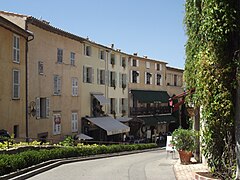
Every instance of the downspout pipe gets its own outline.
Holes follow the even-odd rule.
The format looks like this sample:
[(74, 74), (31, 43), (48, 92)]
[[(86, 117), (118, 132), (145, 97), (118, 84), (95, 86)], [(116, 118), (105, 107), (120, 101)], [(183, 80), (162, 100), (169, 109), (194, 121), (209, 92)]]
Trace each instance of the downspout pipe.
[[(26, 108), (25, 120), (26, 126), (26, 142), (29, 142), (29, 114), (28, 101), (29, 101), (28, 97), (29, 93), (28, 88), (28, 43), (34, 39), (34, 36), (32, 32), (28, 31), (28, 27), (27, 22), (26, 20), (25, 30), (30, 34), (26, 39), (25, 58), (25, 86), (26, 92), (25, 90), (26, 106), (25, 104)], [(30, 36), (30, 40), (29, 38)]]

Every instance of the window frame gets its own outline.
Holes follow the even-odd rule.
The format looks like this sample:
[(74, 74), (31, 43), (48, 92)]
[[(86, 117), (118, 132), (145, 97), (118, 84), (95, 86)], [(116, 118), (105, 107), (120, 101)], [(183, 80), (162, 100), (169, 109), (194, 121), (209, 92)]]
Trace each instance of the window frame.
[(72, 96), (78, 96), (78, 78), (76, 77), (72, 77), (72, 82), (71, 80), (72, 84)]
[(60, 75), (53, 75), (53, 94), (56, 95), (61, 95), (61, 85), (62, 81)]
[(78, 113), (76, 112), (72, 112), (71, 115), (71, 128), (72, 132), (77, 132), (78, 130)]
[(75, 53), (74, 52), (70, 52), (70, 64), (73, 66), (75, 66)]
[(63, 49), (59, 48), (57, 48), (57, 62), (58, 64), (62, 64), (63, 62)]
[(13, 61), (14, 63), (18, 63), (19, 65), (20, 61), (20, 36), (19, 36), (15, 34), (13, 36)]
[(61, 114), (57, 113), (56, 113), (54, 114), (53, 115), (53, 135), (57, 135), (61, 134)]
[[(12, 86), (13, 84), (12, 89), (13, 89), (12, 94), (12, 99), (16, 100), (19, 99), (20, 99), (20, 83), (21, 85), (20, 78), (20, 70), (16, 69), (13, 69), (12, 74), (13, 72), (12, 81)], [(15, 72), (17, 72), (18, 76), (17, 78), (17, 82), (15, 82)], [(17, 87), (17, 95), (15, 98), (15, 87)]]

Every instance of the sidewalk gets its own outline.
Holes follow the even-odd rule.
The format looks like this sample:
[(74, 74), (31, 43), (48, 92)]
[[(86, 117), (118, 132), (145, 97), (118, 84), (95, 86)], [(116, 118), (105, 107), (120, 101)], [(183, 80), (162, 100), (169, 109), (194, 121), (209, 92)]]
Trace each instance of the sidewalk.
[(183, 165), (180, 163), (180, 159), (179, 158), (177, 162), (174, 166), (174, 170), (175, 174), (177, 180), (211, 180), (215, 179), (208, 176), (207, 178), (208, 171), (207, 166), (201, 163), (197, 163), (194, 158), (191, 159), (192, 163), (192, 164), (187, 165)]

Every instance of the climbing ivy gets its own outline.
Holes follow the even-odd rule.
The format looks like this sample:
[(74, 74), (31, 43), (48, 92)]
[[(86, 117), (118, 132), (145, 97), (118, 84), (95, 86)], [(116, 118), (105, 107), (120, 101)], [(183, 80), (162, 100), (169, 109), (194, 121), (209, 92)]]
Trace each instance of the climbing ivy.
[(236, 71), (238, 64), (235, 55), (239, 48), (238, 40), (240, 32), (239, 19), (238, 0), (186, 0), (185, 7), (185, 19), (184, 21), (188, 38), (186, 45), (186, 57), (184, 77), (187, 85), (187, 89), (195, 88), (195, 94), (190, 97), (196, 106), (202, 107), (202, 116), (201, 120), (203, 127), (203, 153), (207, 159), (211, 171), (218, 177), (225, 179), (230, 179), (234, 178), (236, 169), (236, 155), (234, 150), (235, 146), (234, 111), (234, 106), (237, 80)]

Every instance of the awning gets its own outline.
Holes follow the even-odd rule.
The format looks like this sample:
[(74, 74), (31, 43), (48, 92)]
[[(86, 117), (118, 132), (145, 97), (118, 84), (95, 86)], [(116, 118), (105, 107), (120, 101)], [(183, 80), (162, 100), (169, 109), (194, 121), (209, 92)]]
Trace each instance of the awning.
[(85, 134), (81, 133), (75, 136), (79, 139), (77, 140), (89, 140), (93, 139), (93, 138)]
[(136, 98), (139, 102), (144, 103), (168, 103), (169, 97), (170, 97), (167, 92), (168, 91), (155, 91), (139, 90), (131, 90), (131, 94), (132, 93), (134, 98)]
[(154, 116), (142, 117), (138, 117), (143, 120), (145, 125), (152, 125), (163, 124), (170, 123), (174, 123), (176, 122), (176, 118), (174, 116), (170, 115), (163, 115), (159, 116)]
[(134, 118), (124, 117), (120, 117), (115, 119), (121, 122), (128, 122)]
[(111, 135), (116, 134), (125, 133), (130, 131), (130, 127), (129, 127), (115, 119), (109, 116), (104, 117), (89, 118), (85, 118), (97, 126), (105, 130), (106, 130), (107, 134), (107, 135)]
[(109, 99), (106, 99), (103, 94), (92, 94), (100, 103), (102, 105), (110, 104), (110, 103)]

